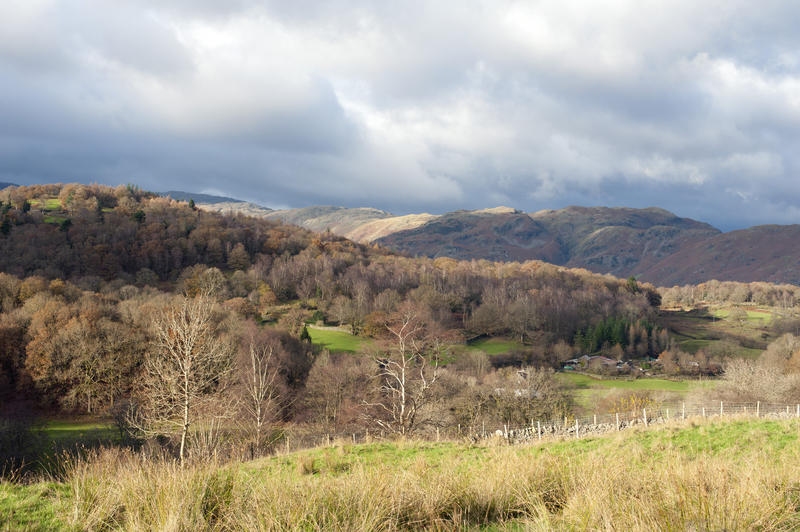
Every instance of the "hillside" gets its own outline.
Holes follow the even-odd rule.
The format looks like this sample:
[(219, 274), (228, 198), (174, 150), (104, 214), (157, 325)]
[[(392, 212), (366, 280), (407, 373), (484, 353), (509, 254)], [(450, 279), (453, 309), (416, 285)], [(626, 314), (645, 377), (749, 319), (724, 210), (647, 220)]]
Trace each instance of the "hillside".
[(430, 442), (416, 441), (352, 444), (346, 441), (252, 461), (228, 463), (196, 462), (184, 468), (130, 453), (108, 451), (70, 465), (63, 474), (26, 484), (0, 483), (0, 519), (12, 530), (45, 528), (49, 530), (98, 529), (155, 530), (172, 529), (193, 530), (412, 530), (796, 530), (800, 522), (796, 509), (798, 423), (794, 420), (750, 419), (727, 421), (691, 421), (648, 430), (633, 430), (576, 440), (507, 446), (471, 444), (462, 441)]
[[(274, 210), (250, 203), (234, 201), (197, 202), (201, 209), (227, 214), (241, 213), (246, 215), (279, 220), (318, 232), (329, 231), (360, 243), (376, 242), (386, 247), (414, 256), (511, 261), (540, 260), (559, 265), (623, 277), (634, 275), (642, 280), (665, 286), (704, 282), (712, 279), (748, 282), (764, 281), (800, 284), (800, 255), (795, 252), (800, 236), (799, 226), (764, 226), (724, 233), (706, 223), (679, 217), (661, 208), (571, 207), (527, 213), (506, 206), (472, 211), (458, 211), (440, 215), (426, 213), (397, 216), (378, 209), (323, 206), (283, 210)], [(186, 198), (203, 196), (184, 193)]]
[(163, 197), (169, 197), (177, 201), (188, 201), (193, 199), (198, 204), (239, 203), (247, 203), (240, 200), (223, 196), (219, 196), (183, 191), (176, 191), (172, 191), (160, 192), (159, 195)]
[(315, 206), (303, 208), (274, 211), (263, 217), (279, 220), (285, 223), (297, 225), (316, 232), (330, 231), (337, 235), (344, 236), (365, 224), (378, 220), (392, 217), (392, 213), (372, 208), (350, 208), (331, 206)]
[(19, 186), (15, 184), (7, 182), (0, 182), (0, 190), (12, 186)]
[(223, 201), (213, 203), (196, 203), (196, 207), (202, 210), (227, 215), (233, 215), (238, 214), (260, 218), (266, 218), (275, 211), (266, 207), (252, 203), (235, 200)]
[(730, 280), (749, 282), (761, 281), (800, 284), (800, 225), (764, 225), (722, 234), (685, 246), (642, 271), (642, 279), (655, 280), (665, 286), (699, 283), (713, 278), (721, 281)]
[(611, 273), (617, 276), (637, 275), (663, 258), (687, 246), (719, 234), (718, 230), (707, 224), (676, 216), (662, 209), (653, 208), (643, 209), (594, 207), (569, 207), (564, 209), (542, 211), (530, 214), (506, 209), (495, 209), (480, 211), (461, 211), (446, 214), (412, 230), (400, 231), (379, 239), (379, 243), (412, 255), (445, 256), (461, 259), (524, 260), (537, 259), (565, 266), (584, 268), (600, 273)]
[(472, 211), (458, 211), (440, 216), (414, 229), (397, 232), (377, 240), (381, 244), (414, 256), (445, 257), (460, 259), (484, 259), (498, 261), (520, 261), (534, 259), (563, 265), (568, 257), (563, 245), (543, 225), (524, 213), (514, 212), (503, 212), (499, 213)]

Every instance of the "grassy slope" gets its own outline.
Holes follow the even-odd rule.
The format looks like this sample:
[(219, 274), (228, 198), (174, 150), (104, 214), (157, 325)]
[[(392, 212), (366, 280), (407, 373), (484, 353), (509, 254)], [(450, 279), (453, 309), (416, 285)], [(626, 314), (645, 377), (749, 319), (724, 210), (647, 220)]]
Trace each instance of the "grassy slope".
[[(369, 345), (370, 340), (365, 338), (353, 335), (346, 331), (325, 328), (307, 327), (314, 344), (319, 345), (334, 352), (356, 352)], [(483, 338), (467, 344), (466, 348), (475, 351), (482, 351), (490, 355), (500, 354), (523, 347), (519, 342), (502, 338)]]
[(63, 420), (53, 420), (45, 423), (41, 430), (44, 436), (49, 440), (57, 442), (96, 440), (113, 440), (119, 436), (113, 425), (107, 422), (90, 421), (92, 422)]
[(53, 529), (57, 519), (77, 514), (76, 527), (94, 529), (104, 524), (127, 529), (171, 528), (246, 529), (348, 529), (445, 528), (511, 524), (539, 529), (621, 529), (630, 530), (673, 529), (792, 529), (799, 525), (797, 483), (800, 421), (747, 420), (675, 425), (568, 441), (513, 447), (456, 443), (405, 442), (358, 445), (343, 444), (228, 466), (202, 465), (181, 470), (173, 465), (141, 463), (133, 459), (103, 459), (77, 467), (63, 485), (45, 482), (27, 486), (0, 485), (0, 519), (8, 530)]
[(329, 329), (321, 329), (308, 327), (308, 331), (313, 343), (334, 352), (359, 352), (370, 340), (353, 335), (344, 331)]
[(578, 373), (565, 372), (557, 374), (557, 378), (567, 387), (573, 389), (572, 393), (578, 404), (588, 413), (595, 413), (598, 407), (602, 407), (601, 400), (621, 391), (637, 392), (642, 391), (650, 392), (661, 400), (670, 401), (678, 401), (684, 398), (688, 392), (700, 388), (712, 386), (717, 383), (712, 380), (695, 380), (691, 379), (671, 380), (655, 378), (625, 379), (601, 378)]
[(728, 319), (731, 309), (726, 307), (710, 309), (696, 309), (689, 311), (663, 311), (659, 320), (661, 325), (668, 328), (682, 350), (693, 353), (701, 349), (707, 349), (716, 343), (724, 341), (734, 346), (737, 356), (752, 358), (758, 357), (769, 341), (775, 339), (768, 327), (772, 318), (771, 312), (761, 309), (745, 309), (748, 317), (742, 324)]

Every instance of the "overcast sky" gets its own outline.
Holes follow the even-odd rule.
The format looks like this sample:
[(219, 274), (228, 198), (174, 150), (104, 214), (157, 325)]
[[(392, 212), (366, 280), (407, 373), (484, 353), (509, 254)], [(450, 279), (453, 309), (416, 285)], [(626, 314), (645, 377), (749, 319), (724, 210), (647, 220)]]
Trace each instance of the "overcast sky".
[(310, 0), (27, 0), (0, 2), (0, 180), (26, 184), (61, 181), (136, 183), (149, 190), (179, 189), (228, 195), (275, 207), (323, 204), (376, 207), (399, 213), (510, 205), (528, 211), (572, 205), (659, 206), (728, 229), (763, 223), (797, 223), (800, 218), (800, 1), (508, 1), (436, 0), (426, 1)]

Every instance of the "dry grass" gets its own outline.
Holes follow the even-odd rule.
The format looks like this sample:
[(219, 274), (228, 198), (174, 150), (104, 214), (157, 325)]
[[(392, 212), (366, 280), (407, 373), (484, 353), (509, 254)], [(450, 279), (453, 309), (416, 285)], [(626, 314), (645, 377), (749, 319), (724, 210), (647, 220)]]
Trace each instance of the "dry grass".
[(69, 508), (67, 526), (83, 530), (345, 530), (466, 529), (488, 525), (536, 530), (790, 530), (800, 529), (800, 462), (796, 442), (797, 422), (786, 421), (753, 429), (744, 421), (735, 426), (752, 440), (779, 426), (783, 439), (764, 437), (775, 444), (735, 446), (715, 452), (687, 452), (684, 441), (689, 430), (696, 430), (699, 437), (730, 430), (724, 424), (665, 428), (541, 446), (471, 447), (466, 445), (409, 443), (329, 447), (242, 464), (197, 463), (183, 468), (174, 463), (148, 460), (128, 452), (108, 450), (72, 464), (65, 477), (68, 495), (60, 495), (59, 507)]

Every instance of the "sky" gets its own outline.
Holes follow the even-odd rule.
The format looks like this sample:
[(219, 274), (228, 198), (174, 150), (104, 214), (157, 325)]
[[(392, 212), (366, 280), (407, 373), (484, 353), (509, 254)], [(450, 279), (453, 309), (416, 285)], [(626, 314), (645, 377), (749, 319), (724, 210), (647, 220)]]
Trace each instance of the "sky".
[(800, 66), (800, 1), (570, 1), (438, 0), (434, 1), (300, 0), (27, 0), (0, 2), (0, 180), (21, 184), (61, 182), (135, 183), (150, 191), (181, 190), (226, 195), (278, 208), (315, 205), (370, 206), (396, 213), (449, 211), (505, 205), (528, 211), (572, 205), (656, 206), (730, 230), (763, 223), (800, 223)]

